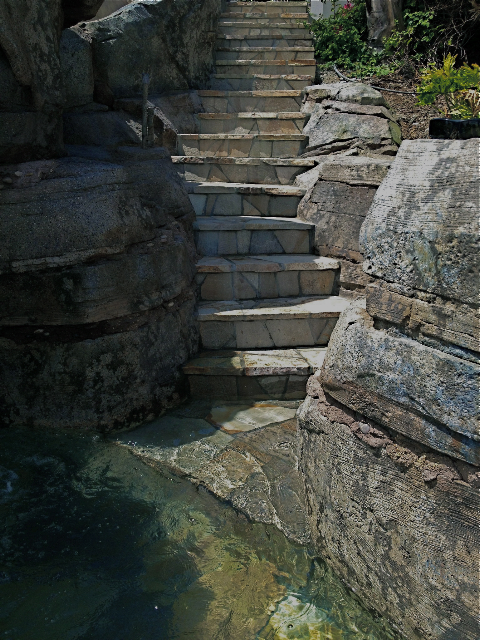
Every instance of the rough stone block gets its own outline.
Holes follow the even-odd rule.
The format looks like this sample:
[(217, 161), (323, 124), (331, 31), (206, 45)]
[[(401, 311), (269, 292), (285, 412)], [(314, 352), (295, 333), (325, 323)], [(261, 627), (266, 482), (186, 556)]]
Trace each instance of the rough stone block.
[(361, 231), (361, 243), (365, 257), (364, 269), (368, 274), (415, 289), (419, 289), (469, 304), (478, 305), (478, 292), (480, 280), (479, 223), (478, 174), (479, 162), (479, 139), (464, 140), (410, 140), (404, 142), (386, 178), (378, 189)]
[(343, 404), (383, 425), (447, 455), (480, 466), (480, 435), (478, 423), (480, 407), (480, 365), (426, 346), (410, 338), (394, 335), (373, 328), (373, 319), (361, 308), (365, 303), (358, 302), (342, 314), (332, 337), (322, 371), (322, 383), (326, 391)]
[[(476, 469), (465, 465), (462, 474), (451, 460), (420, 447), (406, 438), (398, 437), (366, 419), (360, 424), (352, 411), (342, 407), (319, 389), (314, 392), (309, 380), (309, 396), (299, 411), (299, 466), (306, 485), (309, 520), (315, 549), (355, 591), (367, 606), (373, 607), (393, 623), (401, 636), (413, 640), (457, 638), (477, 640), (478, 595), (479, 525), (480, 502)], [(477, 479), (477, 485), (468, 483), (468, 475)]]
[(78, 106), (87, 105), (93, 102), (94, 83), (93, 68), (93, 61), (91, 44), (84, 36), (80, 29), (70, 28), (63, 31), (60, 41), (60, 62), (64, 81), (65, 97), (65, 108), (80, 107)]

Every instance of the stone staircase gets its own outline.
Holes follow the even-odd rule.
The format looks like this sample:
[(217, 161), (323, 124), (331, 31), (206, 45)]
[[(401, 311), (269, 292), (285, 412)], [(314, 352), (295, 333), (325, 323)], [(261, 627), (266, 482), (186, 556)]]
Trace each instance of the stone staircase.
[(310, 34), (301, 23), (307, 16), (305, 2), (229, 2), (220, 22), (217, 43), (216, 73), (212, 79), (212, 89), (198, 92), (206, 113), (198, 114), (198, 133), (178, 135), (178, 154), (173, 160), (184, 180), (197, 216), (194, 226), (198, 252), (203, 256), (197, 265), (200, 296), (198, 315), (203, 352), (184, 366), (193, 396), (223, 398), (296, 399), (305, 397), (306, 379), (321, 365), (325, 348), (338, 317), (348, 302), (338, 296), (339, 264), (336, 260), (316, 256), (312, 253), (314, 225), (296, 219), (297, 207), (306, 190), (294, 185), (296, 176), (314, 166), (312, 158), (298, 158), (308, 141), (302, 132), (305, 122), (301, 109), (303, 88), (313, 83), (315, 72), (314, 48)]

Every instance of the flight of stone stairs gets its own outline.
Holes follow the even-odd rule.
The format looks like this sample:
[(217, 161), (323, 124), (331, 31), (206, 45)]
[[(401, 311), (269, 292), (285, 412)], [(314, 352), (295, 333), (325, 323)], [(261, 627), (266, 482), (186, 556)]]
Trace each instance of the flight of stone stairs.
[(197, 265), (200, 299), (198, 315), (203, 352), (184, 366), (193, 396), (223, 398), (296, 399), (305, 397), (306, 379), (321, 365), (326, 345), (339, 315), (348, 303), (338, 296), (339, 264), (336, 260), (312, 255), (314, 225), (296, 219), (297, 207), (305, 191), (293, 184), (297, 175), (314, 166), (312, 158), (298, 158), (308, 139), (302, 133), (305, 122), (301, 109), (303, 88), (313, 83), (315, 72), (314, 48), (311, 36), (302, 23), (307, 17), (307, 2), (229, 2), (220, 20), (216, 54), (216, 69), (211, 89), (198, 92), (206, 113), (198, 114), (199, 133), (178, 135), (178, 155), (173, 158), (189, 192), (196, 214), (195, 231), (197, 250), (202, 257)]

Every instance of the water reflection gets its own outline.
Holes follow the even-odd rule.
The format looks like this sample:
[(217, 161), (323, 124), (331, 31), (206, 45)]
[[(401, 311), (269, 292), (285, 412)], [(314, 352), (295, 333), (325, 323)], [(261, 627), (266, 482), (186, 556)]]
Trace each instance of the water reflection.
[(26, 429), (0, 431), (0, 637), (20, 640), (140, 640), (186, 639), (200, 640), (309, 639), (384, 640), (392, 638), (386, 627), (363, 610), (321, 563), (315, 562), (304, 548), (291, 544), (275, 528), (253, 523), (187, 481), (162, 475), (121, 448), (96, 436), (42, 433)]

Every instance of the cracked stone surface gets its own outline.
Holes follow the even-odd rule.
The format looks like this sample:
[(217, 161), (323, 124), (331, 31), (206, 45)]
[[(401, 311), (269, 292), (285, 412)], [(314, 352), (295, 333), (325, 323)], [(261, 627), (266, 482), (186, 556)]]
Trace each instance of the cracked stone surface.
[(305, 517), (303, 483), (296, 469), (296, 412), (299, 402), (270, 401), (236, 403), (221, 401), (194, 401), (144, 426), (116, 437), (114, 441), (153, 466), (187, 478), (195, 484), (203, 486), (220, 498), (227, 501), (252, 520), (275, 525), (289, 538), (304, 545), (310, 539)]

